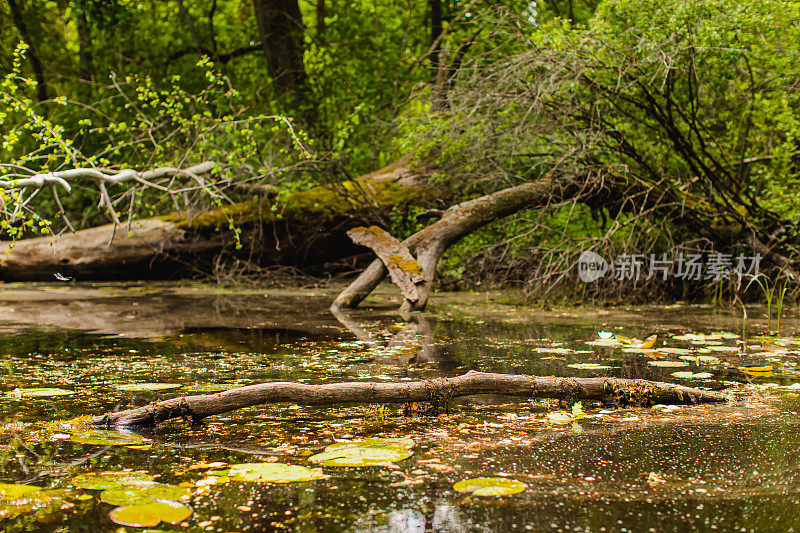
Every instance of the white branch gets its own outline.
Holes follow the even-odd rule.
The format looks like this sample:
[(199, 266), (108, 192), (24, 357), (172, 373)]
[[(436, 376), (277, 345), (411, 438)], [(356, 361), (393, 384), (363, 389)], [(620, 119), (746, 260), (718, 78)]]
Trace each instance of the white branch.
[(212, 161), (208, 161), (185, 169), (170, 167), (163, 167), (144, 172), (140, 172), (130, 169), (111, 174), (109, 170), (101, 170), (90, 168), (81, 168), (34, 175), (29, 177), (11, 180), (0, 180), (0, 188), (11, 189), (33, 188), (40, 189), (49, 184), (62, 186), (67, 192), (71, 192), (71, 186), (68, 180), (87, 179), (100, 183), (119, 183), (132, 180), (145, 181), (155, 179), (168, 175), (178, 175), (191, 177), (197, 180), (198, 175), (210, 172), (217, 164)]

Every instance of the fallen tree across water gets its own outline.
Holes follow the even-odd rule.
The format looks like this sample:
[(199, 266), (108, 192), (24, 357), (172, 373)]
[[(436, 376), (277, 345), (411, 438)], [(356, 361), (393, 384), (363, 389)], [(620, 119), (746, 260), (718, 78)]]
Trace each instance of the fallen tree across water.
[(287, 402), (304, 405), (329, 405), (347, 403), (375, 403), (443, 402), (451, 398), (487, 394), (532, 398), (546, 398), (568, 400), (598, 400), (620, 405), (687, 404), (724, 402), (727, 398), (723, 394), (679, 385), (653, 381), (603, 377), (593, 378), (545, 377), (476, 372), (472, 371), (460, 376), (401, 383), (350, 382), (313, 385), (290, 382), (269, 382), (229, 390), (213, 394), (185, 396), (152, 403), (142, 407), (107, 414), (93, 418), (95, 425), (102, 428), (148, 427), (170, 419), (183, 417), (198, 421), (204, 418), (243, 408), (270, 403)]

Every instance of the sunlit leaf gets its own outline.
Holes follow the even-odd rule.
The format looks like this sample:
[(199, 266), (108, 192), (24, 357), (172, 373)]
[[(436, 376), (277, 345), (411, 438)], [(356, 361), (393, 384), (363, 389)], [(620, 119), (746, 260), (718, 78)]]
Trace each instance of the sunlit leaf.
[(245, 463), (245, 464), (233, 464), (225, 473), (231, 480), (238, 481), (250, 481), (280, 483), (300, 482), (320, 479), (324, 477), (322, 471), (318, 469), (310, 469), (302, 466), (279, 463)]
[(397, 461), (411, 457), (413, 453), (412, 449), (414, 442), (408, 439), (384, 439), (376, 438), (344, 443), (338, 443), (326, 447), (324, 452), (309, 457), (310, 461), (327, 466), (350, 466), (354, 467), (367, 466)]
[(680, 371), (670, 374), (676, 378), (685, 379), (705, 379), (712, 378), (713, 374), (705, 372), (694, 373), (690, 371)]
[(478, 496), (495, 496), (510, 495), (522, 492), (527, 487), (525, 483), (517, 480), (497, 477), (485, 477), (479, 478), (469, 479), (457, 482), (452, 486), (456, 491), (468, 493)]
[(153, 481), (155, 477), (144, 472), (102, 472), (98, 473), (93, 473), (81, 474), (75, 477), (71, 480), (71, 484), (82, 489), (93, 490), (104, 490), (116, 488), (121, 486)]
[(117, 524), (134, 527), (150, 527), (158, 525), (161, 521), (173, 524), (178, 524), (192, 515), (192, 510), (187, 506), (181, 503), (174, 501), (152, 501), (149, 503), (121, 506), (114, 509), (108, 514), (111, 520)]
[(127, 391), (160, 391), (180, 388), (184, 385), (173, 383), (133, 383), (129, 384), (116, 385), (118, 390)]
[(42, 487), (22, 484), (14, 484), (0, 483), (0, 500), (15, 500), (26, 496), (31, 493), (41, 491)]
[(27, 398), (50, 397), (74, 395), (76, 392), (71, 390), (56, 388), (18, 388), (4, 393), (4, 396), (11, 398)]
[(656, 360), (658, 361), (649, 361), (648, 364), (652, 366), (673, 368), (684, 367), (688, 366), (688, 363), (683, 361)]
[(105, 490), (100, 495), (101, 501), (113, 505), (137, 505), (150, 503), (156, 500), (180, 500), (191, 496), (191, 490), (187, 488), (152, 482), (142, 482), (135, 484), (130, 484)]
[(605, 365), (598, 363), (573, 363), (566, 366), (571, 368), (591, 370), (596, 370), (611, 369), (611, 366)]
[(102, 445), (135, 445), (145, 442), (144, 437), (135, 433), (124, 431), (87, 429), (89, 430), (76, 431), (70, 434), (70, 440), (83, 444)]

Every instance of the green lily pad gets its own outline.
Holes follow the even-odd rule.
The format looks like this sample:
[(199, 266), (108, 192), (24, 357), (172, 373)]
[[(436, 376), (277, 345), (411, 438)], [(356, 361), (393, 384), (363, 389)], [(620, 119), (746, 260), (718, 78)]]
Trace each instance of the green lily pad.
[(152, 503), (157, 500), (180, 500), (191, 496), (191, 490), (187, 488), (172, 485), (162, 484), (150, 481), (144, 481), (105, 490), (100, 495), (100, 500), (111, 505), (124, 506), (134, 506)]
[(344, 443), (338, 443), (326, 447), (324, 452), (309, 457), (310, 461), (328, 466), (360, 467), (398, 461), (413, 456), (414, 441), (407, 439), (384, 439), (376, 438)]
[(43, 518), (52, 513), (60, 510), (64, 504), (68, 492), (61, 490), (44, 490), (39, 487), (26, 485), (0, 484), (0, 520), (17, 516), (24, 513), (34, 513), (37, 519)]
[(4, 396), (11, 398), (29, 398), (50, 397), (74, 395), (76, 392), (71, 390), (56, 388), (18, 388), (4, 393)]
[(93, 490), (105, 490), (133, 484), (153, 481), (153, 476), (143, 472), (101, 472), (97, 473), (80, 474), (71, 480), (71, 484), (82, 489)]
[(145, 441), (144, 437), (135, 433), (123, 431), (107, 430), (87, 430), (74, 432), (70, 436), (70, 440), (77, 443), (97, 445), (133, 445), (140, 444)]
[(300, 482), (314, 480), (324, 477), (322, 471), (318, 469), (310, 469), (302, 466), (279, 463), (247, 463), (231, 465), (226, 475), (232, 480), (239, 481), (250, 481), (280, 483)]
[(525, 490), (526, 484), (517, 480), (497, 477), (484, 477), (464, 480), (454, 484), (453, 487), (456, 491), (468, 493), (478, 496), (496, 496), (509, 495), (519, 493)]
[(688, 366), (688, 363), (683, 361), (676, 361), (660, 360), (655, 361), (649, 361), (648, 364), (652, 366), (663, 367), (683, 367)]
[(598, 363), (573, 363), (566, 366), (570, 367), (569, 368), (597, 370), (610, 369), (613, 367), (605, 365)]
[(16, 500), (24, 497), (34, 492), (42, 491), (42, 487), (22, 484), (14, 484), (0, 483), (0, 500)]
[(126, 391), (160, 391), (180, 388), (184, 385), (173, 383), (133, 383), (127, 384), (117, 385), (117, 390)]
[(158, 525), (161, 521), (176, 525), (191, 516), (193, 512), (189, 507), (181, 503), (174, 501), (152, 501), (149, 503), (123, 506), (113, 509), (109, 514), (110, 519), (114, 522), (121, 525), (133, 527), (150, 527)]

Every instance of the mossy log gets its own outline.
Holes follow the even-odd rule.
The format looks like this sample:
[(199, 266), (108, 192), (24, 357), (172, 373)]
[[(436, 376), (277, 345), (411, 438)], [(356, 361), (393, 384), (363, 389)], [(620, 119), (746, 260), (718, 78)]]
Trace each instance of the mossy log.
[(93, 418), (95, 425), (103, 428), (148, 427), (173, 418), (185, 417), (198, 421), (210, 416), (257, 405), (282, 402), (304, 405), (330, 405), (348, 403), (374, 403), (443, 402), (450, 398), (478, 395), (501, 395), (528, 398), (552, 398), (570, 400), (598, 400), (621, 405), (686, 404), (724, 402), (727, 398), (719, 393), (667, 383), (616, 378), (580, 378), (546, 377), (489, 373), (471, 371), (461, 376), (400, 383), (350, 382), (313, 385), (290, 382), (274, 382), (257, 384), (212, 394), (179, 397), (152, 403), (142, 407), (107, 414)]
[[(345, 234), (346, 229), (374, 220), (377, 211), (413, 202), (425, 205), (431, 196), (427, 190), (398, 184), (388, 180), (356, 180), (329, 187), (319, 187), (279, 197), (258, 197), (194, 216), (176, 214), (135, 221), (130, 226), (110, 224), (63, 235), (57, 238), (42, 237), (0, 244), (0, 279), (7, 281), (52, 280), (55, 273), (82, 279), (158, 279), (189, 272), (205, 260), (208, 264), (224, 249), (234, 252), (237, 239), (245, 246), (241, 253), (261, 265), (287, 264), (297, 266), (318, 265), (360, 253), (363, 249), (350, 241)], [(240, 228), (238, 236), (230, 227)]]

